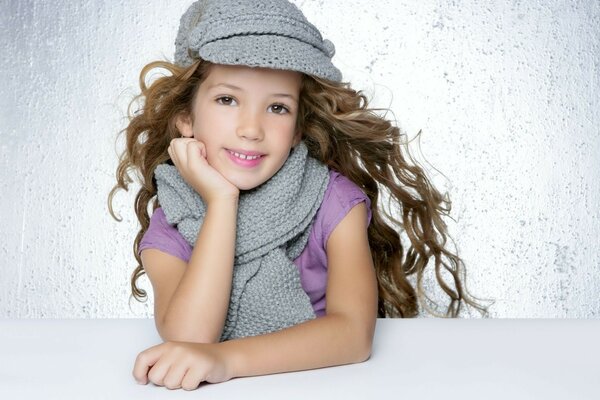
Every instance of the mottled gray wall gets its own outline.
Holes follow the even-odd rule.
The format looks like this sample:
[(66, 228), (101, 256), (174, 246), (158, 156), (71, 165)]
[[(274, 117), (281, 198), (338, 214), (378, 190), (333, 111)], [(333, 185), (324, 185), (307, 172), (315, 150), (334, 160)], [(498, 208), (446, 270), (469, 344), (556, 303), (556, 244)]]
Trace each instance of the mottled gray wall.
[[(391, 107), (400, 126), (412, 138), (422, 129), (420, 162), (424, 163), (438, 188), (449, 191), (453, 204), (449, 229), (469, 272), (468, 286), (474, 294), (498, 300), (491, 311), (493, 317), (596, 317), (600, 316), (599, 236), (600, 82), (600, 3), (596, 1), (392, 1), (306, 1), (296, 1), (308, 16), (338, 48), (334, 61), (354, 87), (375, 95), (374, 106)], [(136, 91), (139, 69), (150, 60), (172, 56), (178, 20), (190, 1), (58, 2), (0, 0), (0, 175), (2, 195), (0, 199), (0, 317), (45, 317), (76, 318), (152, 316), (152, 304), (128, 303), (130, 273), (133, 269), (132, 242), (137, 229), (133, 208), (133, 193), (120, 193), (114, 205), (125, 221), (117, 223), (108, 216), (105, 197), (112, 186), (121, 140), (115, 144), (116, 133), (125, 126), (125, 107)]]

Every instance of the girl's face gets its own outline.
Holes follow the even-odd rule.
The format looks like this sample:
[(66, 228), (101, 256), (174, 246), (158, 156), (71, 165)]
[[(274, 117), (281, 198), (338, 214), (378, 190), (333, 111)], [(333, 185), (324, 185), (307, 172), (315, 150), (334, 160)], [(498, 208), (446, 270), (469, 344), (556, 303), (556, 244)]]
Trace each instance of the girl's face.
[[(293, 146), (297, 145), (301, 139), (301, 133), (295, 131), (298, 107), (301, 76), (300, 72), (215, 64), (199, 87), (192, 105), (193, 119), (182, 117), (177, 120), (177, 126), (181, 134), (186, 137), (193, 137), (205, 144), (208, 163), (241, 190), (247, 190), (257, 187), (272, 177), (285, 163)], [(261, 154), (258, 160), (243, 160), (231, 152), (251, 155)]]

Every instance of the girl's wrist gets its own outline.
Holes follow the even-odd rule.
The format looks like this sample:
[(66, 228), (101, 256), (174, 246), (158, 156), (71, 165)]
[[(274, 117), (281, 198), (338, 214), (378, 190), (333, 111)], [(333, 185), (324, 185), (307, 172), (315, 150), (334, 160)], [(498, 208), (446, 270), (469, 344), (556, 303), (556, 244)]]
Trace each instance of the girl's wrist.
[(225, 367), (226, 373), (229, 379), (240, 377), (241, 365), (241, 354), (232, 347), (228, 341), (217, 343), (217, 348), (222, 358)]
[(207, 201), (207, 208), (212, 208), (229, 207), (233, 206), (237, 207), (239, 202), (239, 194), (235, 195), (229, 195), (211, 199)]

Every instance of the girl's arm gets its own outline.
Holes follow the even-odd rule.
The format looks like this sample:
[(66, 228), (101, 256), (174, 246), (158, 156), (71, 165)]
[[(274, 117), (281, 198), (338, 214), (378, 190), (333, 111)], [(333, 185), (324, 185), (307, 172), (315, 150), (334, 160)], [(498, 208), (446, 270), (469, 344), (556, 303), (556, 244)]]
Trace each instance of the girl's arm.
[(365, 203), (359, 203), (348, 213), (331, 234), (327, 243), (328, 275), (326, 316), (313, 320), (276, 332), (264, 335), (239, 339), (220, 343), (225, 354), (233, 360), (232, 376), (249, 376), (310, 369), (365, 361), (370, 355), (377, 313), (377, 282), (367, 236), (367, 213)]
[(141, 252), (144, 268), (152, 283), (155, 296), (155, 320), (158, 332), (164, 341), (182, 341), (200, 343), (218, 343), (224, 324), (228, 307), (231, 287), (234, 253), (238, 198), (230, 201), (224, 200), (208, 204), (204, 221), (199, 233), (188, 264), (183, 261), (154, 249), (148, 249)]
[(260, 375), (317, 368), (365, 361), (370, 355), (377, 313), (377, 282), (367, 237), (367, 215), (365, 203), (359, 203), (348, 213), (331, 234), (327, 244), (328, 271), (327, 300), (327, 315), (274, 333), (228, 341), (216, 344), (166, 343), (141, 352), (136, 361), (133, 373), (138, 382), (145, 383), (149, 380), (156, 384), (174, 388), (194, 389), (201, 381), (221, 382), (234, 377)]

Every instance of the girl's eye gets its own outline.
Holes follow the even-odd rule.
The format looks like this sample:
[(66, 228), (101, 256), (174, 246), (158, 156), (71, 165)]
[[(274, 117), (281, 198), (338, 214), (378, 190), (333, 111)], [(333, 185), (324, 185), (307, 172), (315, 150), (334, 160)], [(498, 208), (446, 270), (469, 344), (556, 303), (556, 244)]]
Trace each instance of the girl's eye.
[[(274, 113), (279, 114), (285, 114), (290, 112), (288, 108), (282, 104), (274, 104), (270, 106)], [(222, 96), (216, 99), (216, 100), (219, 104), (226, 105), (232, 105), (235, 101), (232, 97), (228, 96)]]
[(216, 100), (219, 104), (230, 105), (232, 101), (234, 101), (235, 100), (231, 97), (227, 96), (224, 96), (217, 98), (217, 100)]
[(281, 104), (273, 104), (271, 107), (276, 114), (284, 114), (289, 113), (289, 109), (283, 105)]

